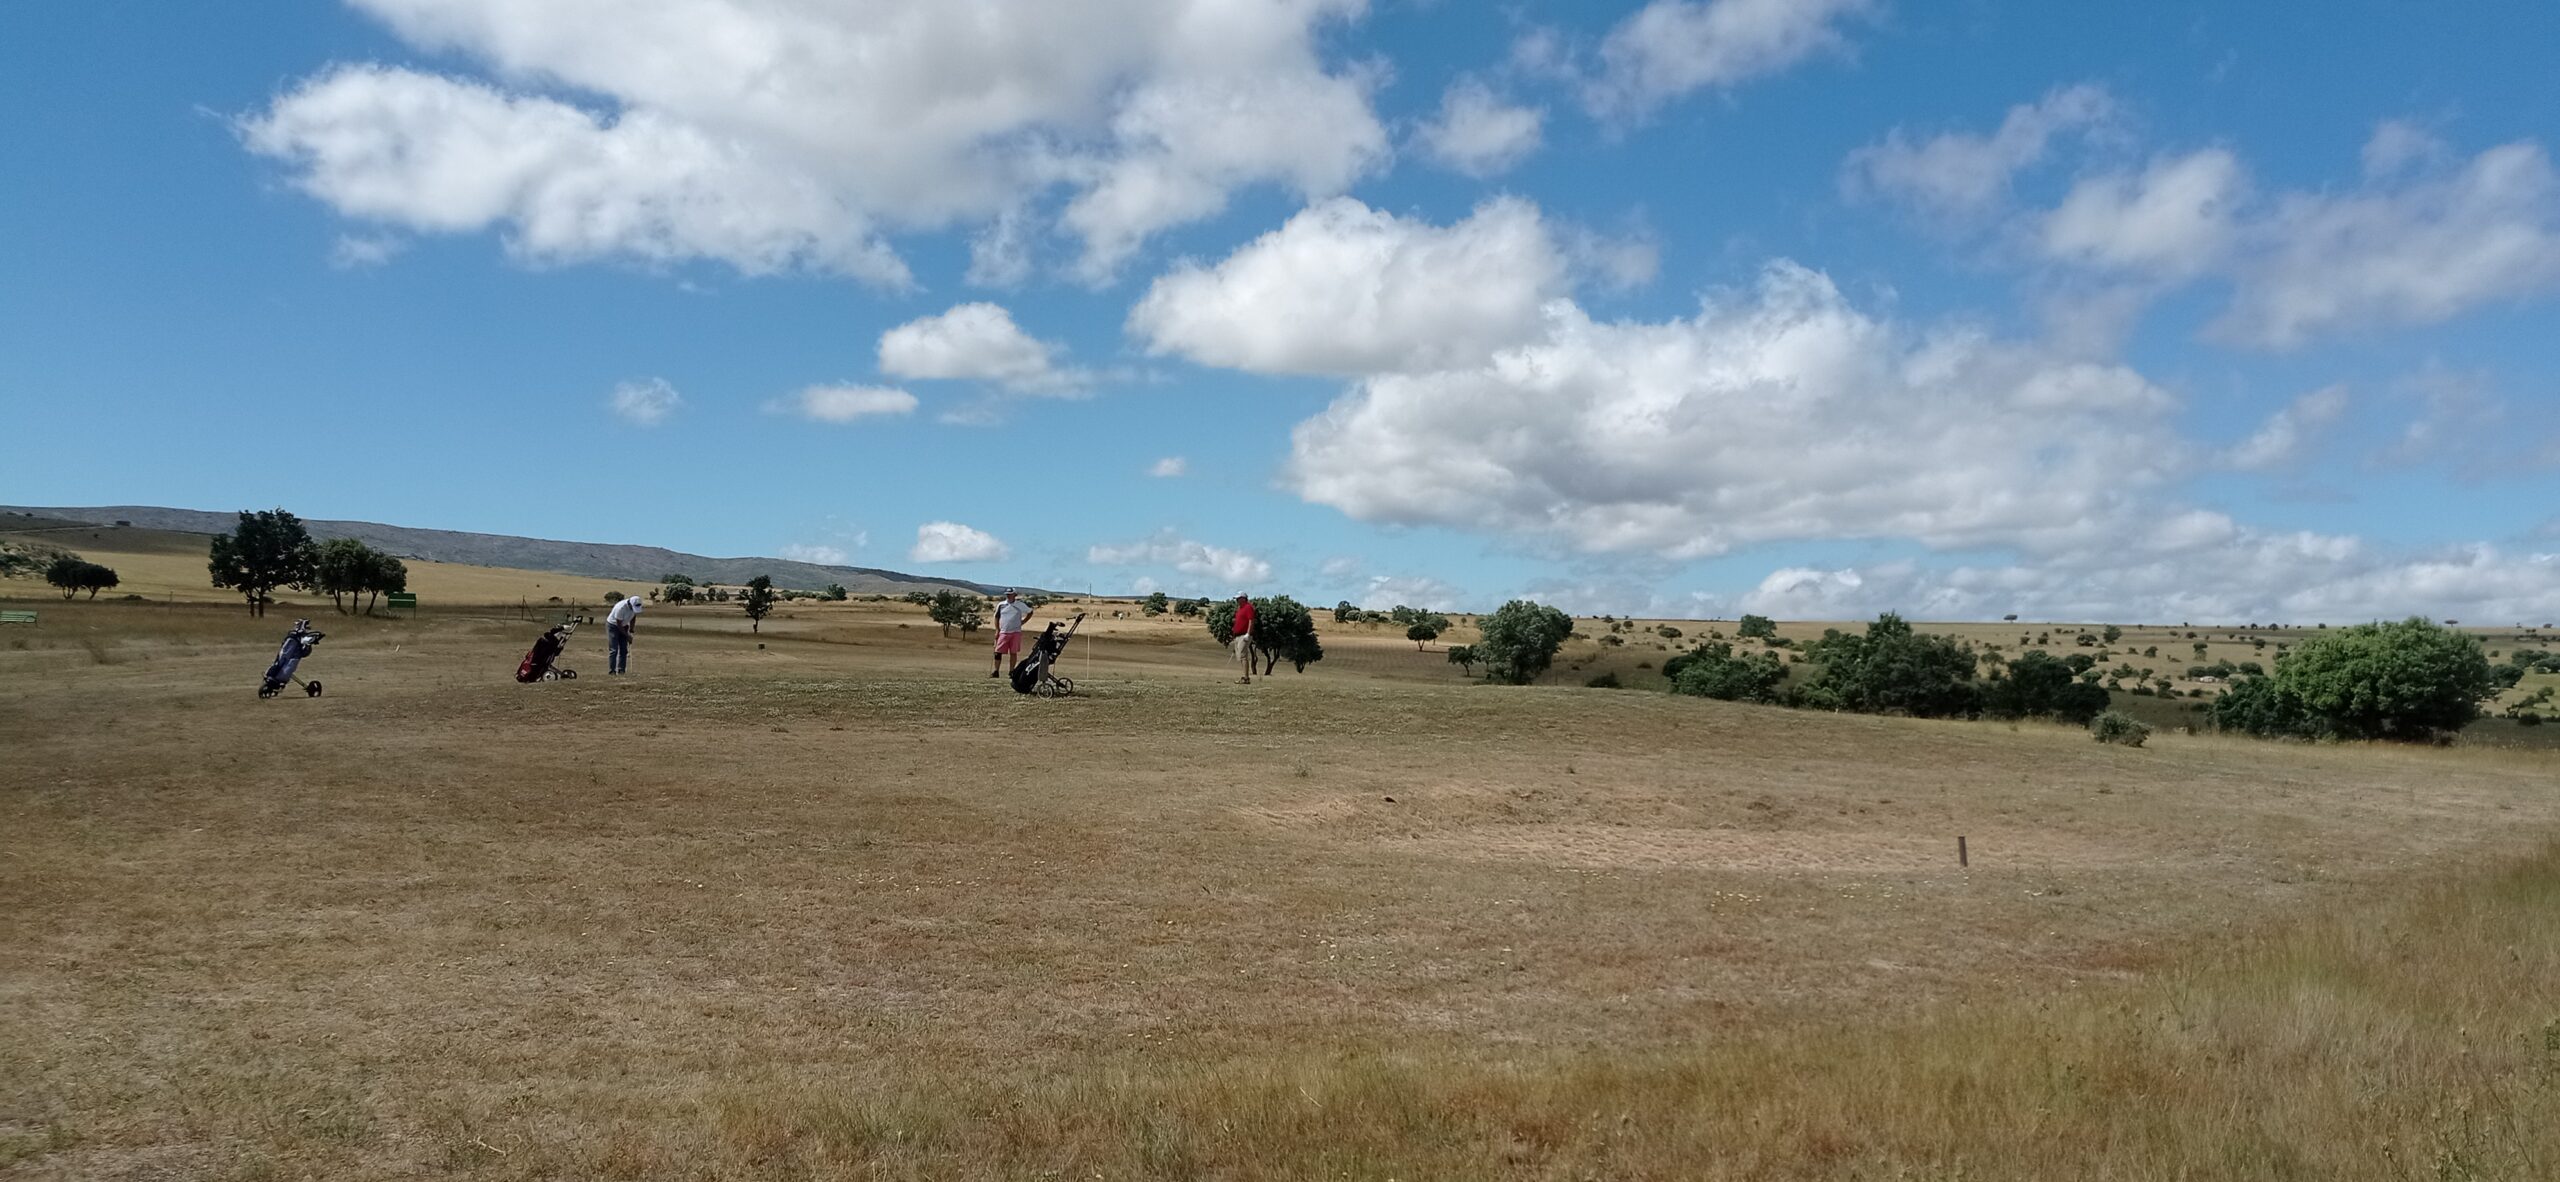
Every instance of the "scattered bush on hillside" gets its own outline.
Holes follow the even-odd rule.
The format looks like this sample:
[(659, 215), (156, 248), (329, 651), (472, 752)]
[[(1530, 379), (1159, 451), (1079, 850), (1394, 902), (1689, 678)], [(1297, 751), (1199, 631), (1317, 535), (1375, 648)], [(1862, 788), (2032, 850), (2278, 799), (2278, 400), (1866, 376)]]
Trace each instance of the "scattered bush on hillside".
[(1142, 602), (1141, 607), (1143, 614), (1150, 617), (1165, 614), (1170, 610), (1170, 599), (1166, 593), (1160, 590), (1149, 593)]
[(1606, 672), (1589, 679), (1586, 683), (1586, 688), (1607, 689), (1615, 689), (1622, 688), (1622, 683), (1615, 672)]
[(1448, 663), (1460, 666), (1463, 674), (1472, 675), (1472, 667), (1478, 658), (1472, 646), (1462, 645), (1453, 645), (1445, 651)]
[(657, 592), (663, 601), (672, 604), (679, 604), (691, 602), (697, 597), (695, 588), (690, 582), (663, 584)]
[(1491, 679), (1520, 686), (1531, 683), (1550, 666), (1555, 654), (1572, 631), (1572, 619), (1560, 610), (1527, 600), (1512, 600), (1480, 621), (1481, 640), (1474, 646)]
[(2119, 627), (2111, 624), (2105, 626), (2101, 634), (2104, 643), (2112, 645), (2122, 638), (2123, 630)]
[(1779, 688), (1785, 679), (1785, 669), (1776, 655), (1766, 652), (1737, 656), (1729, 643), (1711, 642), (1694, 652), (1666, 660), (1662, 672), (1672, 680), (1672, 692), (1720, 700), (1770, 703), (1783, 700)]
[[(2074, 662), (2056, 658), (2040, 650), (2029, 652), (2007, 663), (2004, 672), (1990, 681), (1982, 695), (1982, 712), (2000, 718), (2052, 717), (2074, 724), (2084, 724), (2106, 709), (2110, 698), (2102, 687), (2079, 679), (2084, 672), (2095, 675), (2095, 670), (2086, 666), (2074, 669)], [(2075, 660), (2086, 656), (2075, 653)]]
[(849, 589), (838, 583), (829, 583), (821, 592), (819, 598), (826, 601), (837, 602), (844, 602), (850, 598)]
[(1681, 638), (1684, 634), (1682, 630), (1677, 627), (1665, 624), (1655, 628), (1656, 633), (1666, 639), (1676, 640)]
[(2213, 704), (2208, 717), (2221, 729), (2265, 736), (2423, 741), (2458, 731), (2479, 716), (2482, 705), (2498, 688), (2479, 640), (2413, 617), (2397, 623), (2361, 625), (2329, 632), (2305, 643), (2278, 664), (2273, 676), (2240, 682)]
[(2094, 716), (2088, 723), (2091, 735), (2097, 742), (2137, 748), (2143, 746), (2151, 731), (2151, 727), (2127, 714), (2111, 710), (2106, 710)]
[(1759, 639), (1766, 640), (1776, 637), (1775, 623), (1767, 617), (1745, 613), (1738, 621), (1737, 636), (1744, 639)]
[(1895, 613), (1884, 613), (1859, 636), (1831, 629), (1805, 651), (1815, 668), (1802, 697), (1808, 706), (1864, 713), (1895, 713), (1918, 717), (1972, 717), (1981, 711), (1981, 692), (1974, 679), (1974, 656), (1969, 647), (1950, 637), (1917, 633)]

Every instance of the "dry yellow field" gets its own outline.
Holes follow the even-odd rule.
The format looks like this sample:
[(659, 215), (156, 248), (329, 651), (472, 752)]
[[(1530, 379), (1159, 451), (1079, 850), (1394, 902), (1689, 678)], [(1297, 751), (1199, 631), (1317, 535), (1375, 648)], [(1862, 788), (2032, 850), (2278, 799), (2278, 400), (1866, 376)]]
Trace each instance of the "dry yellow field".
[(2071, 728), (1839, 717), (1601, 689), (1480, 687), (1384, 629), (1327, 629), (1325, 662), (1242, 687), (1194, 621), (1098, 618), (1068, 661), (1078, 697), (1028, 700), (986, 677), (985, 637), (949, 638), (904, 604), (787, 605), (754, 636), (733, 604), (650, 611), (627, 678), (605, 678), (599, 635), (578, 637), (575, 681), (521, 687), (509, 675), (541, 624), (505, 611), (427, 611), (419, 621), (320, 616), (322, 698), (252, 696), (282, 624), (216, 605), (30, 602), (43, 621), (0, 636), (0, 1178), (1905, 1177), (2538, 1177), (2560, 1156), (2560, 764), (2541, 752), (2305, 747), (2163, 733), (2139, 751), (2096, 745)]

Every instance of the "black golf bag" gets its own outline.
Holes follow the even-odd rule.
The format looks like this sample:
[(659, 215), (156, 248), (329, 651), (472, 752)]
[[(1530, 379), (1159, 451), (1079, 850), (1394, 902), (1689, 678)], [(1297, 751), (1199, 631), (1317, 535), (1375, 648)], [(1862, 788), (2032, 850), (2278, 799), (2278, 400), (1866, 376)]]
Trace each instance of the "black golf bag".
[(1067, 624), (1064, 632), (1058, 622), (1051, 621), (1011, 672), (1011, 685), (1017, 693), (1049, 697), (1063, 696), (1074, 692), (1075, 682), (1056, 673), (1056, 663), (1085, 616), (1080, 612)]

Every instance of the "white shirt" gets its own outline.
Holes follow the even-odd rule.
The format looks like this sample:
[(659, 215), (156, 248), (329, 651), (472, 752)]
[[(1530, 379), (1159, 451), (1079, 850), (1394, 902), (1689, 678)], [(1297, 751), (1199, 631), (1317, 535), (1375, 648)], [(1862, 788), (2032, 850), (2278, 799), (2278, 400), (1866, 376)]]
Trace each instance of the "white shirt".
[(1027, 602), (1019, 599), (999, 604), (996, 614), (999, 634), (1020, 632), (1033, 610)]
[(614, 603), (608, 614), (607, 623), (613, 625), (630, 625), (642, 611), (642, 599), (637, 596), (628, 596)]

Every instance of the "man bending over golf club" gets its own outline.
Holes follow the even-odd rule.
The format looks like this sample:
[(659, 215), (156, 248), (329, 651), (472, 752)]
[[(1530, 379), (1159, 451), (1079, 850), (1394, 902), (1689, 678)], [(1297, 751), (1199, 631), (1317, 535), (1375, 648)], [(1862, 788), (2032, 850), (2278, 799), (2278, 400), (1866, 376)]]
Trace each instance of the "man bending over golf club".
[(1233, 637), (1231, 643), (1236, 660), (1241, 664), (1244, 673), (1239, 682), (1250, 685), (1254, 662), (1253, 628), (1255, 619), (1255, 609), (1248, 596), (1239, 594), (1233, 622)]
[(631, 645), (637, 619), (642, 609), (641, 597), (631, 594), (616, 601), (607, 616), (609, 674), (617, 675), (626, 673)]

